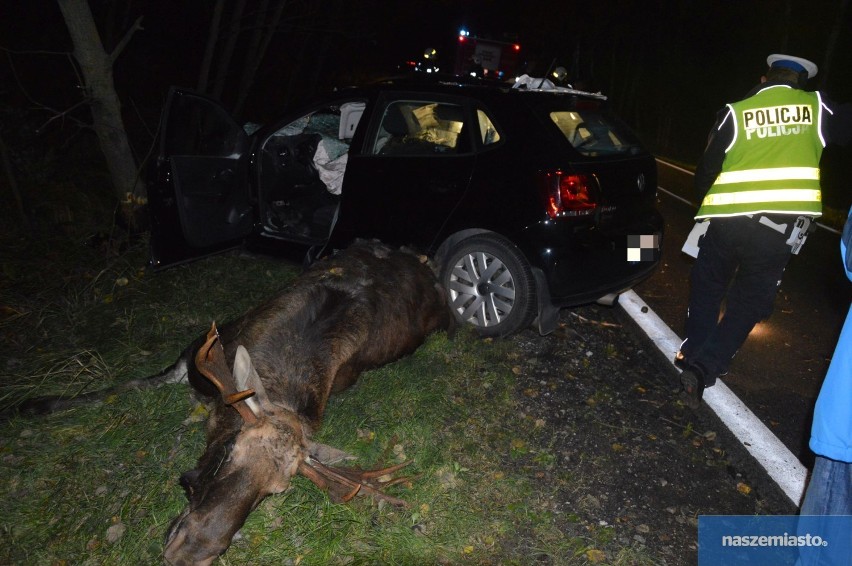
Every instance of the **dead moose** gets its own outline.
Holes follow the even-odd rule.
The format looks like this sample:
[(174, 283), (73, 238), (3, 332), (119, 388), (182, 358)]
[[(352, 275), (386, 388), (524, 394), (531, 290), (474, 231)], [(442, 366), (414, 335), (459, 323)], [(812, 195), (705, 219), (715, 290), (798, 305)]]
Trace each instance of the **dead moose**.
[(445, 296), (430, 267), (416, 255), (375, 242), (357, 242), (347, 249), (315, 264), (275, 298), (234, 321), (210, 332), (186, 349), (171, 373), (187, 372), (191, 386), (215, 403), (207, 424), (207, 446), (196, 467), (180, 478), (190, 503), (173, 522), (167, 534), (164, 560), (173, 565), (208, 564), (225, 551), (251, 511), (267, 496), (287, 490), (293, 476), (301, 473), (326, 490), (337, 501), (347, 500), (361, 492), (401, 505), (402, 501), (384, 494), (375, 479), (400, 467), (365, 472), (328, 466), (321, 460), (332, 451), (311, 441), (311, 435), (320, 425), (330, 394), (350, 387), (364, 370), (380, 366), (413, 352), (433, 330), (450, 329), (453, 320)]

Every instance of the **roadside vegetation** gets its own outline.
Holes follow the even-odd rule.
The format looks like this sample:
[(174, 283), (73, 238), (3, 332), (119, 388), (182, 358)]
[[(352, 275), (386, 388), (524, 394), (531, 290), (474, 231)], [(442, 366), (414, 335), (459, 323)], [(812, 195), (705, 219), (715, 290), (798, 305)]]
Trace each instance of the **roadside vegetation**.
[[(595, 562), (650, 563), (641, 554), (614, 541), (611, 529), (578, 530), (578, 536), (565, 537), (542, 502), (526, 468), (552, 465), (547, 456), (530, 449), (541, 431), (517, 410), (514, 393), (515, 365), (508, 342), (482, 341), (464, 330), (452, 339), (437, 333), (414, 355), (364, 375), (354, 388), (333, 398), (317, 440), (354, 453), (363, 467), (412, 460), (409, 471), (421, 477), (391, 492), (409, 501), (409, 508), (394, 508), (361, 498), (347, 505), (334, 504), (309, 481), (297, 477), (290, 492), (266, 499), (249, 519), (221, 564), (528, 564), (530, 554), (552, 565)], [(215, 322), (234, 318), (287, 284), (299, 271), (292, 263), (229, 253), (153, 274), (145, 270), (146, 248), (144, 241), (120, 250), (105, 241), (58, 238), (46, 241), (7, 237), (2, 250), (0, 408), (8, 408), (27, 397), (49, 394), (73, 395), (159, 372), (174, 361), (184, 346)], [(177, 480), (182, 472), (193, 467), (204, 446), (204, 409), (193, 402), (187, 387), (176, 385), (109, 398), (106, 402), (40, 418), (13, 416), (0, 426), (0, 525), (5, 543), (0, 547), (0, 564), (155, 564), (160, 561), (164, 532), (186, 502)]]
[[(334, 504), (308, 480), (296, 478), (290, 491), (264, 500), (218, 564), (287, 565), (366, 564), (548, 564), (693, 564), (695, 559), (698, 514), (782, 514), (792, 512), (732, 457), (733, 447), (716, 437), (713, 426), (673, 401), (666, 373), (620, 320), (617, 309), (590, 307), (563, 313), (561, 329), (544, 339), (531, 330), (509, 340), (486, 341), (462, 329), (452, 340), (438, 333), (412, 356), (363, 375), (356, 387), (333, 398), (317, 440), (354, 454), (363, 468), (413, 460), (407, 471), (419, 478), (388, 492), (409, 502), (408, 508), (394, 508), (361, 498), (347, 505)], [(51, 193), (30, 192), (44, 203), (34, 229), (16, 229), (14, 222), (0, 222), (0, 412), (32, 396), (59, 394), (71, 396), (153, 374), (170, 365), (193, 338), (263, 302), (298, 275), (300, 267), (284, 261), (232, 252), (151, 274), (147, 267), (147, 241), (129, 239), (117, 225), (98, 230), (97, 219), (110, 216), (98, 199), (80, 199), (81, 192), (45, 182)], [(0, 564), (42, 565), (101, 564), (160, 564), (165, 531), (186, 503), (177, 478), (193, 467), (204, 448), (204, 412), (183, 385), (110, 397), (103, 405), (82, 407), (41, 418), (10, 417), (0, 423)], [(82, 161), (71, 176), (96, 188), (103, 184)]]

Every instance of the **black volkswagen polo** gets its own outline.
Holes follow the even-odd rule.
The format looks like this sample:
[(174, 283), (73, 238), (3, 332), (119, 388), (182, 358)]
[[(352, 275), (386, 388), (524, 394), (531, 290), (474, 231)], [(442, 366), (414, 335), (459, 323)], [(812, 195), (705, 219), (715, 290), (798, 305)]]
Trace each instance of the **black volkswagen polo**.
[(186, 90), (171, 89), (163, 119), (158, 157), (151, 170), (150, 191), (152, 266), (157, 269), (238, 245), (281, 251), (307, 262), (343, 247), (356, 238), (377, 238), (388, 243), (410, 246), (434, 257), (457, 319), (474, 324), (483, 336), (506, 335), (535, 323), (542, 334), (554, 329), (559, 308), (613, 298), (650, 274), (659, 262), (663, 222), (656, 208), (656, 160), (609, 109), (604, 96), (561, 87), (545, 90), (434, 79), (427, 83), (403, 78), (333, 93), (262, 128), (238, 125), (216, 101)]

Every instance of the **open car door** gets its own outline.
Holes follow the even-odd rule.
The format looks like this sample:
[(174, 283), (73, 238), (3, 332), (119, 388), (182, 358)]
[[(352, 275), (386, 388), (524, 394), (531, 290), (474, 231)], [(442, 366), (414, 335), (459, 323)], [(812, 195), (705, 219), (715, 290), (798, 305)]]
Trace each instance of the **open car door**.
[(216, 252), (237, 245), (251, 232), (254, 221), (254, 212), (250, 202), (248, 171), (249, 136), (216, 101), (194, 92), (172, 88), (169, 93), (161, 127), (159, 151), (149, 182), (149, 209), (151, 216), (151, 266), (156, 269)]

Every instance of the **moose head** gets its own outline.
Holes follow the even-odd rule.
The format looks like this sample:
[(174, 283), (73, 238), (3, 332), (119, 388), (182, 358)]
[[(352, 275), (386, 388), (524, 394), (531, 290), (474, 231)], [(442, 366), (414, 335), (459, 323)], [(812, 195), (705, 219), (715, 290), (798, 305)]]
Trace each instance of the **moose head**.
[(208, 445), (196, 468), (183, 474), (181, 478), (189, 503), (168, 529), (164, 558), (167, 563), (176, 566), (209, 564), (224, 552), (249, 515), (265, 497), (285, 491), (294, 475), (303, 474), (320, 487), (327, 490), (334, 501), (348, 501), (360, 492), (402, 506), (406, 502), (382, 493), (380, 489), (412, 478), (397, 478), (379, 485), (378, 478), (396, 471), (408, 463), (378, 470), (364, 471), (354, 468), (333, 468), (322, 462), (340, 460), (346, 454), (333, 448), (311, 442), (299, 416), (291, 410), (270, 401), (247, 350), (241, 345), (237, 347), (232, 373), (228, 368), (215, 323), (195, 358), (196, 368), (220, 390), (222, 401), (208, 423)]

